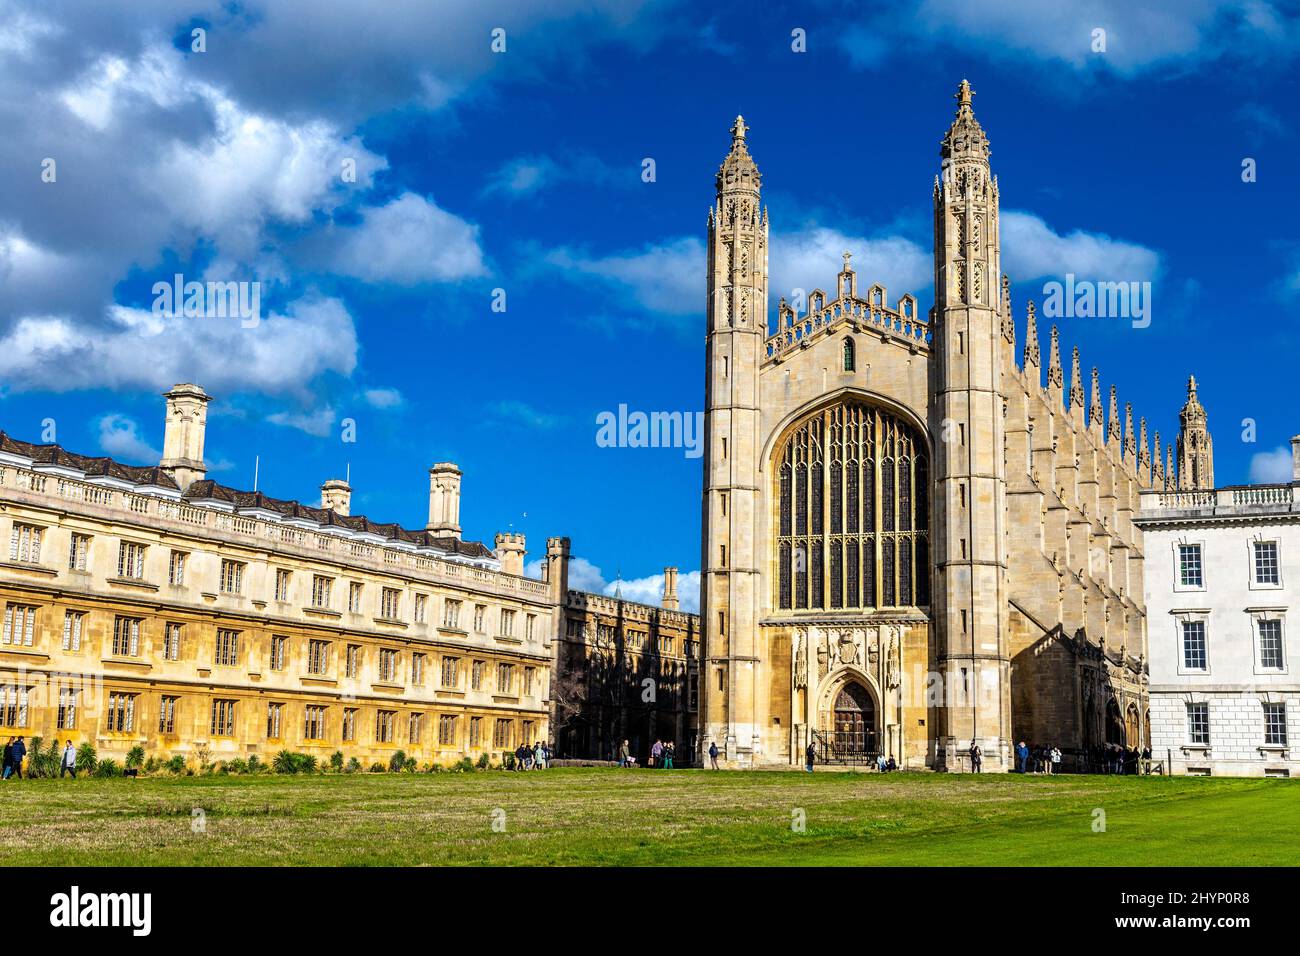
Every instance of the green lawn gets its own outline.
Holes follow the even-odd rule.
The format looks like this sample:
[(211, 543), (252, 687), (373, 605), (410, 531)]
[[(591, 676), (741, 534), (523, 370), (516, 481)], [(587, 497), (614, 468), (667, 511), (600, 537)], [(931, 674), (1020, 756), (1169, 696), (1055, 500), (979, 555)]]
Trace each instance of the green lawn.
[[(8, 781), (0, 785), (0, 861), (33, 865), (676, 865), (1294, 865), (1300, 861), (1300, 781), (1189, 778), (817, 773), (558, 769), (523, 774), (498, 771), (464, 774), (273, 776)], [(194, 808), (202, 808), (205, 826), (194, 832)], [(1093, 832), (1098, 810), (1104, 812), (1105, 832)], [(802, 812), (804, 832), (792, 826)]]

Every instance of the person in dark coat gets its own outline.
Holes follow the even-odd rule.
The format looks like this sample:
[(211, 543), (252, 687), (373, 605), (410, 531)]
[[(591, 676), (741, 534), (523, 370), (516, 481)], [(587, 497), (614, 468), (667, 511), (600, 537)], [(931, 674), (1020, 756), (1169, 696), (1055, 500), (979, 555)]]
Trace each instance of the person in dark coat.
[(717, 761), (718, 755), (719, 752), (715, 742), (711, 742), (709, 748), (708, 752), (711, 763), (711, 769), (715, 770), (719, 769)]
[(1029, 756), (1029, 750), (1024, 741), (1021, 741), (1016, 749), (1016, 755), (1018, 772), (1022, 773), (1026, 773)]
[(5, 744), (3, 751), (3, 761), (0, 765), (0, 779), (7, 779), (9, 775), (14, 738), (11, 736)]
[(22, 765), (26, 752), (23, 736), (19, 736), (10, 749), (10, 768), (12, 775), (22, 779)]
[(811, 742), (807, 745), (805, 754), (806, 758), (806, 768), (807, 772), (813, 772), (816, 750), (815, 745)]

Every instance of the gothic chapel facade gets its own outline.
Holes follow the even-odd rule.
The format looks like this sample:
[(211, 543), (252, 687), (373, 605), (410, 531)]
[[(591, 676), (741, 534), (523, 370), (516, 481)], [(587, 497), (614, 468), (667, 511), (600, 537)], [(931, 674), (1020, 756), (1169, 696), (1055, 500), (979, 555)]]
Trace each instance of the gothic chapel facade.
[(737, 117), (708, 220), (708, 309), (701, 619), (706, 645), (701, 673), (700, 748), (715, 744), (730, 766), (799, 763), (810, 742), (823, 760), (853, 762), (884, 752), (905, 767), (965, 770), (972, 740), (982, 746), (985, 770), (1011, 769), (1016, 741), (1056, 745), (1077, 758), (1108, 742), (1143, 747), (1147, 737), (1146, 642), (1141, 536), (1131, 521), (1141, 488), (1214, 487), (1209, 439), (1194, 383), (1182, 419), (1176, 478), (1172, 447), (1149, 446), (1145, 418), (1135, 436), (1131, 406), (1121, 422), (1114, 385), (1105, 409), (1096, 368), (1086, 396), (1077, 348), (1066, 389), (1057, 330), (1051, 329), (1045, 386), (1033, 302), (1019, 362), (1008, 280), (1001, 272), (998, 181), (990, 172), (988, 139), (972, 112), (970, 85), (962, 81), (934, 187), (934, 308), (922, 318), (910, 293), (889, 304), (884, 286), (861, 288), (847, 252), (832, 291), (812, 290), (802, 315), (781, 299), (775, 332), (768, 324), (769, 224), (743, 118)]

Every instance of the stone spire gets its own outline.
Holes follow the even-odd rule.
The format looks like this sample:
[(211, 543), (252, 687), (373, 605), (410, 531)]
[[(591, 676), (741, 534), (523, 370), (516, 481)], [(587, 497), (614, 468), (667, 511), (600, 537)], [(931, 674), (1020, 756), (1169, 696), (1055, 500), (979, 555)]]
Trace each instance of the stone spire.
[(1119, 419), (1116, 387), (1111, 385), (1109, 395), (1108, 424), (1108, 443), (1122, 444), (1123, 436), (1122, 426)]
[(1102, 403), (1098, 368), (1094, 366), (1091, 371), (1091, 401), (1088, 414), (1090, 429), (1098, 430), (1099, 434), (1104, 433), (1104, 415)]
[(1126, 403), (1125, 408), (1124, 436), (1123, 441), (1124, 445), (1123, 452), (1124, 460), (1132, 465), (1136, 457), (1136, 443), (1134, 435), (1132, 408), (1131, 403)]
[(1151, 460), (1150, 449), (1148, 443), (1147, 426), (1145, 417), (1140, 417), (1137, 459), (1139, 476), (1144, 478), (1149, 475)]
[(719, 193), (730, 192), (737, 190), (752, 194), (756, 199), (761, 187), (761, 175), (756, 164), (747, 149), (746, 134), (750, 128), (745, 123), (742, 116), (738, 115), (730, 130), (732, 137), (731, 149), (721, 165), (716, 178), (716, 187)]
[(1058, 401), (1062, 397), (1063, 383), (1063, 371), (1061, 365), (1059, 345), (1059, 331), (1054, 324), (1050, 333), (1049, 364), (1047, 374), (1047, 385), (1049, 392), (1053, 392)]
[(1035, 304), (1033, 300), (1029, 300), (1027, 304), (1027, 325), (1023, 364), (1026, 371), (1032, 366), (1035, 374), (1035, 378), (1041, 380), (1041, 360), (1036, 320)]
[(1153, 462), (1153, 471), (1152, 480), (1153, 486), (1159, 486), (1163, 488), (1165, 475), (1164, 458), (1162, 454), (1160, 434), (1158, 430), (1154, 433)]
[(1197, 382), (1192, 375), (1188, 383), (1188, 398), (1180, 414), (1180, 430), (1177, 441), (1178, 490), (1205, 490), (1214, 488), (1212, 441), (1207, 426), (1207, 415), (1197, 396)]
[(975, 162), (986, 164), (991, 153), (987, 137), (974, 115), (972, 105), (973, 92), (968, 81), (963, 78), (955, 95), (958, 105), (954, 119), (942, 142), (941, 154), (942, 164), (945, 168), (951, 163)]
[(1177, 486), (1175, 471), (1175, 465), (1173, 455), (1173, 445), (1168, 445), (1166, 451), (1165, 484), (1166, 490), (1175, 490)]
[(1072, 351), (1072, 364), (1070, 398), (1070, 407), (1071, 411), (1077, 410), (1081, 416), (1085, 400), (1085, 394), (1081, 376), (1080, 354), (1076, 345)]
[(1001, 299), (1002, 319), (1002, 334), (1010, 353), (1009, 362), (1013, 362), (1016, 342), (1014, 318), (1012, 308), (1009, 276), (1002, 274), (1002, 295)]

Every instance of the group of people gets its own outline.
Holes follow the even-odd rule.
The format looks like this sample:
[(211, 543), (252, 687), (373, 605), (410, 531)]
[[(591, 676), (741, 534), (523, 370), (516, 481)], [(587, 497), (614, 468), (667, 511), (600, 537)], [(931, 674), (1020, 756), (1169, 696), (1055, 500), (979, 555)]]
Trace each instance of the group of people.
[(1140, 750), (1111, 743), (1094, 745), (1089, 752), (1089, 760), (1097, 772), (1116, 774), (1149, 774), (1151, 770), (1152, 752), (1148, 747)]
[(531, 747), (525, 743), (521, 743), (514, 753), (515, 759), (514, 769), (519, 771), (545, 769), (549, 768), (552, 754), (548, 743), (538, 741)]
[(1062, 751), (1056, 746), (1039, 745), (1029, 746), (1022, 739), (1016, 747), (1016, 768), (1018, 773), (1052, 774), (1060, 772), (1063, 758)]
[[(895, 771), (899, 769), (892, 753), (887, 759), (883, 753), (878, 753), (875, 759), (875, 765), (877, 770), (882, 773)], [(810, 741), (805, 750), (805, 768), (807, 772), (813, 772), (816, 756), (816, 745)], [(716, 757), (716, 745), (710, 745), (710, 756), (713, 761), (713, 768), (717, 770)]]
[[(657, 767), (663, 769), (673, 769), (676, 752), (674, 741), (656, 739), (650, 750), (647, 762), (647, 767)], [(628, 740), (624, 740), (618, 748), (617, 753), (617, 763), (620, 768), (633, 768), (638, 766), (638, 761), (632, 751)], [(716, 770), (716, 745), (711, 747), (711, 754), (714, 758), (714, 766)]]
[[(20, 736), (8, 738), (3, 748), (2, 769), (0, 769), (0, 779), (8, 780), (12, 777), (21, 779), (23, 775), (23, 763), (27, 753), (24, 737)], [(60, 778), (69, 774), (75, 779), (77, 770), (76, 761), (76, 752), (73, 742), (68, 739), (60, 757)]]

